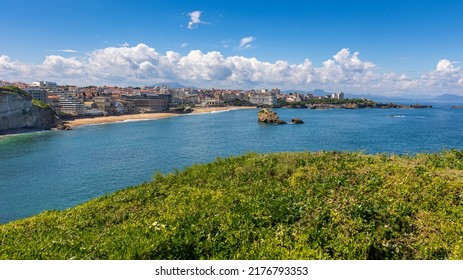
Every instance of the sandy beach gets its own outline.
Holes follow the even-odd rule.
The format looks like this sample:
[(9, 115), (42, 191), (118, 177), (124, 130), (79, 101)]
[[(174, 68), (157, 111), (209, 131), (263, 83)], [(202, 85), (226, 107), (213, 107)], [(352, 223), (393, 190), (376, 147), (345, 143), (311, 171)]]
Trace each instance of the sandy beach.
[[(161, 112), (159, 113), (151, 113), (135, 114), (115, 116), (98, 117), (80, 118), (69, 120), (63, 122), (71, 127), (75, 127), (85, 125), (103, 124), (108, 123), (121, 122), (133, 120), (149, 120), (167, 118), (171, 117), (185, 115), (183, 114), (167, 112)], [(217, 112), (224, 111), (234, 110), (249, 109), (255, 109), (255, 107), (235, 106), (231, 106), (229, 107), (214, 107), (194, 108), (193, 112), (188, 114), (196, 114)]]

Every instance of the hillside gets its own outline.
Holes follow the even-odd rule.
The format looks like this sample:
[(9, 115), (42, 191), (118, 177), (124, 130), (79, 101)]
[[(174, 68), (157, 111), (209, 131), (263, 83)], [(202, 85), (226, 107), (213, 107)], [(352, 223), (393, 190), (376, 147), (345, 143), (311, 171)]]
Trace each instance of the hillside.
[(208, 164), (191, 166), (183, 171), (165, 175), (156, 174), (153, 181), (110, 194), (64, 211), (48, 211), (30, 218), (0, 225), (0, 259), (463, 259), (463, 151), (452, 150), (436, 154), (420, 154), (415, 156), (367, 155), (360, 153), (326, 152), (284, 153), (264, 155), (250, 154), (232, 158), (220, 159)]
[(436, 102), (455, 103), (463, 103), (463, 96), (459, 95), (451, 94), (442, 94), (432, 99), (432, 101)]

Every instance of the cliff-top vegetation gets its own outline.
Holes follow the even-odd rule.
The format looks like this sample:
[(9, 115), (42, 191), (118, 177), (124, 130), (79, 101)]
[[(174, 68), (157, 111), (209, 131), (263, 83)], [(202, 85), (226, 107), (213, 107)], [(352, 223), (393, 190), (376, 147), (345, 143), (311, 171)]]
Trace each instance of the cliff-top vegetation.
[(366, 155), (361, 153), (323, 152), (310, 153), (248, 154), (234, 158), (218, 159), (212, 163), (197, 165), (166, 175), (156, 174), (153, 181), (113, 193), (63, 211), (47, 211), (36, 216), (0, 226), (0, 259), (463, 259), (463, 151), (453, 150), (438, 154), (398, 155)]
[(23, 90), (17, 87), (13, 86), (4, 86), (0, 87), (0, 94), (16, 94), (24, 96), (29, 96), (30, 98), (30, 94), (29, 94)]

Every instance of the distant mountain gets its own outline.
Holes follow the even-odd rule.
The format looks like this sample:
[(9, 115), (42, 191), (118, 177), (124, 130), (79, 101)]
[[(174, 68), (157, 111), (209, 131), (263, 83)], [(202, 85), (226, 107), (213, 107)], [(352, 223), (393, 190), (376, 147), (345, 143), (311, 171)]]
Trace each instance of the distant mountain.
[(459, 95), (451, 94), (444, 94), (440, 95), (431, 99), (431, 101), (435, 102), (450, 103), (463, 103), (463, 96)]
[(153, 87), (157, 87), (166, 86), (170, 88), (192, 88), (196, 89), (196, 87), (192, 86), (186, 86), (176, 82), (164, 82), (162, 83), (158, 83), (151, 86)]
[(326, 92), (326, 91), (321, 89), (309, 90), (291, 89), (287, 89), (289, 90), (283, 90), (280, 92), (287, 94), (293, 93), (295, 92), (300, 94), (304, 94), (311, 93), (315, 95), (316, 96), (324, 96), (330, 94), (332, 94), (332, 92)]
[(320, 89), (316, 89), (312, 91), (308, 91), (311, 93), (315, 96), (325, 96), (329, 94), (332, 94), (332, 92), (327, 92), (324, 90)]
[(416, 102), (420, 100), (410, 98), (406, 98), (393, 96), (386, 96), (370, 94), (364, 94), (346, 93), (344, 98), (364, 98), (372, 100), (376, 102)]
[(304, 90), (290, 89), (292, 90), (282, 90), (281, 93), (287, 94), (294, 93), (305, 94), (308, 92)]

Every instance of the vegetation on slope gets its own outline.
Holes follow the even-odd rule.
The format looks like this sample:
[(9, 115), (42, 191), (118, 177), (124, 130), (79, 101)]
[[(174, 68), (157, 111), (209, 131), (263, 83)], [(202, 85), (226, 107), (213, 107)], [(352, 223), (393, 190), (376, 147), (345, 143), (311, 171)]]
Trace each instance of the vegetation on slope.
[(463, 259), (463, 151), (452, 150), (437, 154), (422, 154), (414, 156), (368, 155), (357, 153), (324, 152), (312, 153), (285, 153), (265, 155), (249, 154), (234, 158), (220, 159), (206, 165), (195, 165), (182, 171), (166, 175), (156, 174), (153, 182), (116, 192), (64, 211), (48, 211), (33, 217), (0, 226), (0, 259), (266, 259)]
[(343, 99), (335, 99), (324, 97), (322, 98), (312, 98), (296, 102), (289, 102), (282, 100), (278, 101), (279, 106), (284, 107), (300, 108), (304, 107), (304, 109), (308, 105), (316, 104), (321, 105), (321, 104), (338, 105), (342, 105), (355, 104), (361, 107), (368, 107), (373, 108), (378, 104), (371, 100), (359, 98)]
[(32, 102), (33, 105), (38, 108), (42, 109), (46, 109), (50, 108), (51, 110), (51, 106), (50, 106), (42, 101), (41, 100), (33, 99)]
[(26, 96), (30, 97), (30, 94), (29, 94), (23, 90), (17, 87), (13, 86), (4, 86), (0, 87), (0, 94), (16, 94), (24, 96)]

